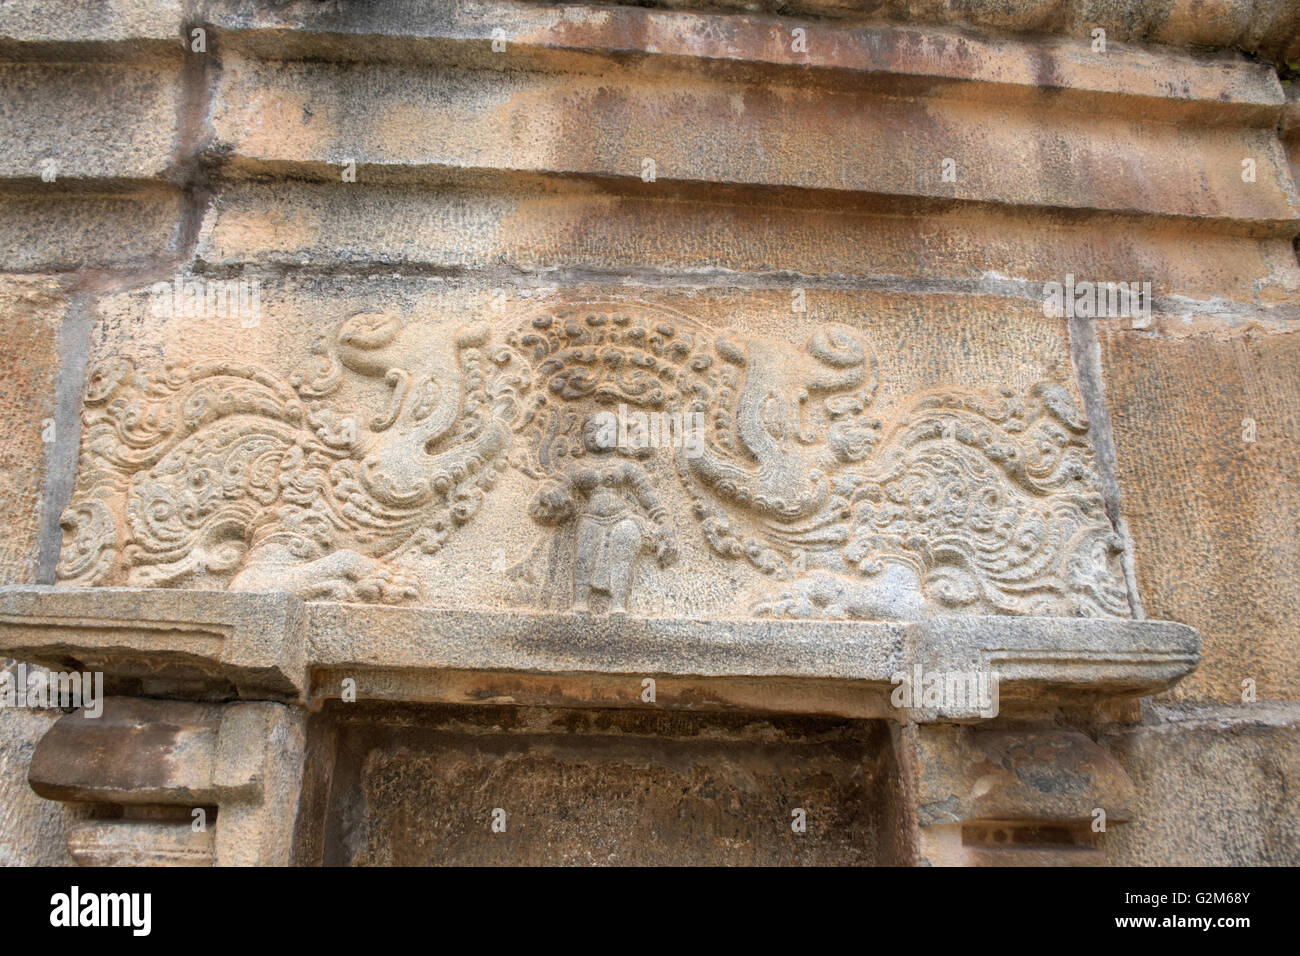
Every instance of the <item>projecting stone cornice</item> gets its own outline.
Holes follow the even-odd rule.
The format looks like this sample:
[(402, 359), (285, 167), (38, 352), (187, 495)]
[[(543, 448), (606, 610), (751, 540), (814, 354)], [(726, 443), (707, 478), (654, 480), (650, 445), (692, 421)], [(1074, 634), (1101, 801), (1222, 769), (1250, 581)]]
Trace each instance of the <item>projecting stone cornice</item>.
[(576, 613), (398, 608), (300, 600), (283, 592), (224, 592), (169, 589), (22, 587), (0, 588), (0, 653), (58, 670), (103, 671), (110, 692), (190, 697), (320, 701), (343, 696), (349, 679), (359, 699), (552, 706), (642, 706), (646, 678), (654, 680), (657, 707), (948, 721), (977, 720), (980, 707), (897, 707), (890, 703), (901, 675), (982, 674), (997, 678), (1001, 710), (1022, 713), (1158, 692), (1192, 671), (1199, 660), (1200, 636), (1191, 627), (1164, 621), (947, 615), (916, 622), (861, 622), (644, 618)]
[[(778, 202), (893, 203), (916, 215), (932, 204), (1185, 220), (1230, 231), (1291, 237), (1300, 207), (1279, 132), (1287, 102), (1275, 68), (1214, 44), (1254, 49), (1232, 25), (1237, 10), (1169, 35), (1138, 18), (1091, 24), (1048, 10), (1028, 19), (1035, 36), (1015, 37), (971, 12), (978, 34), (908, 7), (909, 24), (760, 14), (466, 1), (454, 4), (298, 5), (286, 9), (213, 2), (202, 10), (203, 50), (195, 53), (177, 41), (191, 26), (163, 6), (137, 18), (36, 20), (0, 11), (0, 58), (9, 60), (0, 87), (14, 92), (10, 160), (0, 172), (0, 193), (55, 195), (117, 191), (178, 182), (198, 167), (229, 183), (274, 178), (367, 188), (392, 184), (582, 195), (627, 192), (658, 200), (721, 188), (747, 206)], [(1254, 9), (1277, 37), (1295, 36), (1293, 3)], [(1197, 50), (1126, 42), (1181, 37)], [(42, 181), (41, 163), (58, 155), (56, 179)], [(1108, 29), (1104, 53), (1094, 48), (1091, 28)]]
[[(1239, 48), (1279, 60), (1293, 58), (1300, 47), (1300, 5), (1293, 0), (1264, 0), (1247, 4), (1234, 0), (1176, 0), (1156, 5), (1142, 0), (1117, 0), (1102, 5), (1081, 0), (964, 0), (960, 3), (936, 3), (923, 0), (792, 0), (770, 0), (764, 5), (798, 15), (844, 19), (869, 18), (902, 22), (957, 25), (1014, 33), (1075, 35), (1102, 26), (1113, 39), (1176, 45)], [(715, 0), (707, 6), (723, 9), (753, 8), (749, 0)], [(670, 8), (691, 7), (689, 0), (658, 0), (652, 6)]]
[(730, 0), (709, 3), (667, 2), (619, 5), (484, 2), (430, 3), (414, 0), (378, 5), (303, 5), (290, 9), (255, 7), (228, 1), (209, 4), (205, 15), (223, 29), (276, 35), (281, 44), (332, 52), (324, 37), (371, 41), (363, 46), (337, 44), (331, 49), (339, 55), (418, 56), (420, 47), (411, 40), (490, 40), (494, 29), (504, 30), (511, 41), (551, 48), (643, 54), (716, 56), (720, 40), (727, 56), (752, 59), (779, 58), (780, 42), (773, 42), (770, 13), (782, 12), (782, 22), (846, 31), (857, 25), (971, 29), (993, 35), (1028, 35), (1090, 39), (1093, 28), (1105, 29), (1108, 41), (1208, 48), (1236, 48), (1278, 60), (1294, 57), (1300, 35), (1300, 5), (1292, 0), (1247, 4), (1224, 1), (1208, 6), (1184, 0), (1162, 5), (1126, 0), (1100, 8), (1075, 0), (1053, 0), (1007, 4), (984, 0), (955, 4), (918, 3), (913, 0), (812, 0), (759, 4)]

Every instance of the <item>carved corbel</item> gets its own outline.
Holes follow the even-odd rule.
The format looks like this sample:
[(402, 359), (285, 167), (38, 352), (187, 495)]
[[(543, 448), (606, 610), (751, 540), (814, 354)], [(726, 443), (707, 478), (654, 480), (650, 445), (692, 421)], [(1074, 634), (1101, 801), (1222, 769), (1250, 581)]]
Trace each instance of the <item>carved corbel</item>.
[(77, 805), (77, 821), (68, 828), (68, 851), (81, 865), (183, 866), (286, 866), (293, 861), (292, 838), (305, 752), (304, 716), (302, 709), (266, 701), (242, 701), (220, 704), (110, 696), (97, 719), (80, 710), (62, 717), (35, 747), (28, 782), (39, 796)]

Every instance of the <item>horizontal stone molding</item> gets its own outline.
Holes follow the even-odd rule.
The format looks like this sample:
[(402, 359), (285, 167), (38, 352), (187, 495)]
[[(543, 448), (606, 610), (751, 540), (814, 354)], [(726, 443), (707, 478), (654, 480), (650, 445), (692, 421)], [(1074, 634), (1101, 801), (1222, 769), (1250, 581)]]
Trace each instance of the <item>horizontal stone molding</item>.
[(7, 105), (0, 112), (0, 139), (5, 145), (0, 171), (0, 182), (37, 194), (54, 195), (71, 191), (112, 192), (128, 181), (131, 189), (171, 179), (176, 167), (179, 111), (183, 102), (179, 53), (141, 63), (91, 62), (0, 62), (0, 95)]
[[(580, 194), (633, 189), (658, 201), (693, 189), (732, 190), (748, 206), (782, 201), (792, 191), (813, 193), (828, 202), (931, 204), (1179, 219), (1268, 235), (1293, 235), (1300, 207), (1285, 149), (1278, 136), (1288, 102), (1275, 70), (1233, 51), (1213, 54), (1114, 45), (1095, 53), (1087, 30), (1058, 40), (978, 36), (945, 26), (870, 24), (622, 7), (469, 2), (453, 4), (299, 5), (286, 9), (217, 2), (193, 12), (211, 44), (198, 53), (179, 42), (190, 25), (168, 4), (144, 5), (133, 18), (59, 26), (19, 10), (0, 19), (0, 90), (11, 105), (0, 117), (0, 135), (8, 142), (0, 191), (47, 196), (119, 190), (198, 179), (340, 181), (342, 165), (358, 184), (516, 188), (526, 179)], [(1242, 159), (1254, 162), (1254, 180), (1241, 181)], [(805, 30), (807, 48), (792, 49), (793, 30)], [(655, 162), (653, 182), (642, 182), (646, 158)]]
[[(1141, 103), (1099, 114), (1097, 103), (1064, 105), (1043, 90), (1018, 103), (999, 96), (984, 102), (938, 92), (881, 90), (875, 84), (820, 88), (791, 79), (778, 82), (697, 76), (687, 89), (621, 65), (594, 75), (312, 62), (274, 63), (231, 52), (224, 57), (210, 147), (228, 176), (340, 180), (342, 167), (354, 163), (356, 182), (446, 183), (472, 181), (493, 173), (546, 174), (596, 185), (640, 183), (649, 196), (686, 184), (728, 185), (776, 192), (791, 189), (1185, 217), (1200, 220), (1245, 220), (1262, 226), (1295, 220), (1300, 205), (1276, 128), (1284, 100), (1279, 91), (1265, 116), (1200, 117), (1165, 121)], [(1241, 181), (1242, 156), (1256, 161), (1256, 181)], [(1098, 175), (1091, 157), (1103, 154), (1114, 174)], [(943, 180), (942, 159), (955, 164), (955, 181)], [(653, 182), (645, 182), (646, 158), (655, 161)], [(1188, 191), (1186, 182), (1205, 182), (1205, 190)]]
[[(681, 66), (718, 75), (744, 76), (744, 70), (764, 70), (767, 77), (792, 76), (847, 86), (866, 73), (878, 80), (973, 83), (1005, 95), (1048, 87), (1056, 94), (1104, 94), (1185, 104), (1200, 103), (1222, 110), (1266, 107), (1274, 114), (1283, 97), (1275, 76), (1267, 66), (1236, 57), (1217, 57), (1112, 45), (1104, 53), (1094, 52), (1089, 31), (1063, 39), (1026, 41), (916, 23), (897, 25), (815, 21), (750, 13), (704, 13), (654, 10), (636, 6), (523, 4), (474, 0), (453, 4), (404, 3), (334, 7), (316, 5), (285, 11), (216, 2), (208, 14), (225, 41), (225, 49), (272, 60), (300, 59), (494, 67), (521, 66), (589, 73), (635, 56), (639, 70), (661, 70)], [(793, 30), (803, 29), (802, 44), (793, 43)]]
[(10, 56), (19, 55), (26, 49), (38, 52), (52, 59), (59, 56), (89, 56), (97, 48), (124, 55), (155, 52), (165, 45), (178, 50), (186, 4), (179, 0), (102, 0), (89, 4), (74, 0), (55, 0), (48, 2), (17, 1), (0, 5), (0, 53)]
[(0, 587), (0, 644), (5, 655), (43, 663), (53, 669), (103, 671), (105, 675), (159, 694), (179, 696), (191, 695), (279, 700), (298, 697), (305, 685), (305, 641), (303, 605), (296, 597), (282, 592), (230, 595), (217, 592), (121, 588), (105, 589), (68, 589), (49, 587)]
[[(1275, 60), (1292, 59), (1300, 52), (1300, 5), (1293, 0), (1272, 0), (1243, 4), (1229, 0), (1180, 0), (1154, 5), (1137, 0), (1118, 0), (1101, 5), (1083, 0), (1044, 0), (1006, 3), (999, 0), (972, 0), (941, 4), (903, 0), (773, 0), (755, 5), (749, 0), (717, 0), (706, 5), (721, 10), (779, 9), (790, 14), (831, 19), (886, 21), (953, 25), (1013, 33), (1084, 36), (1100, 26), (1111, 40), (1180, 45), (1234, 47), (1258, 53)], [(699, 6), (691, 0), (654, 0), (646, 6), (670, 9)]]
[(211, 867), (214, 862), (214, 833), (210, 830), (194, 831), (188, 822), (94, 820), (74, 822), (68, 826), (67, 841), (69, 852), (78, 863), (85, 866)]
[[(977, 674), (997, 676), (1003, 707), (1022, 711), (1155, 693), (1192, 671), (1199, 658), (1200, 637), (1192, 627), (1161, 621), (983, 616), (939, 616), (912, 623), (767, 620), (701, 620), (592, 615), (584, 613), (398, 608), (326, 602), (302, 603), (284, 593), (13, 587), (0, 589), (0, 652), (48, 666), (102, 669), (110, 679), (140, 679), (140, 660), (153, 660), (158, 682), (171, 681), (173, 668), (185, 666), (189, 694), (232, 692), (242, 697), (285, 696), (290, 668), (274, 661), (295, 661), (295, 695), (313, 704), (354, 691), (357, 699), (562, 706), (645, 706), (646, 678), (655, 681), (656, 705), (673, 708), (819, 714), (929, 721), (967, 721), (981, 718), (979, 706), (895, 707), (890, 703), (900, 675)], [(197, 641), (188, 636), (198, 623), (224, 636)]]
[[(918, 3), (914, 0), (792, 0), (756, 3), (745, 0), (713, 0), (705, 5), (684, 0), (658, 0), (631, 8), (598, 4), (563, 6), (552, 3), (430, 3), (423, 0), (395, 0), (381, 4), (254, 4), (233, 0), (186, 4), (176, 0), (105, 0), (91, 5), (65, 0), (42, 2), (10, 0), (0, 12), (0, 50), (10, 55), (32, 47), (48, 55), (92, 55), (96, 48), (130, 56), (177, 43), (186, 27), (199, 23), (252, 30), (283, 40), (287, 31), (368, 38), (449, 36), (461, 39), (489, 39), (491, 26), (539, 34), (557, 46), (582, 45), (637, 51), (635, 27), (654, 37), (645, 25), (664, 18), (690, 19), (700, 34), (721, 16), (736, 14), (761, 24), (764, 12), (778, 10), (818, 28), (838, 28), (867, 19), (874, 24), (895, 23), (1076, 39), (1089, 37), (1093, 28), (1105, 29), (1108, 41), (1241, 49), (1280, 62), (1300, 54), (1300, 5), (1294, 0), (1271, 0), (1246, 4), (1225, 0), (1176, 0), (1160, 4), (1121, 0), (1101, 6), (1081, 0), (1042, 0), (1014, 3), (968, 0), (959, 4)], [(713, 13), (682, 12), (681, 8), (710, 7)], [(325, 53), (329, 49), (317, 39), (312, 49)]]

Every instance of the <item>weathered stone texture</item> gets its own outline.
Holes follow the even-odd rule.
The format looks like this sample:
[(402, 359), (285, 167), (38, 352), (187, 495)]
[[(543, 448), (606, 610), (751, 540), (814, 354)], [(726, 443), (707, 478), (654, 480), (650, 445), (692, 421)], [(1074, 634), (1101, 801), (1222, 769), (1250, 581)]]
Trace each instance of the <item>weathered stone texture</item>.
[[(1296, 34), (1300, 27), (1300, 8), (1290, 0), (1258, 4), (1241, 3), (1236, 0), (1179, 0), (1156, 4), (1135, 0), (1013, 0), (1009, 2), (981, 0), (959, 3), (935, 3), (930, 0), (803, 0), (720, 0), (710, 6), (738, 10), (763, 9), (802, 14), (853, 18), (868, 16), (903, 22), (959, 24), (1017, 32), (1066, 34), (1075, 37), (1086, 37), (1094, 27), (1103, 27), (1112, 40), (1157, 42), (1170, 44), (1234, 47), (1258, 51), (1279, 60), (1293, 58), (1298, 48)], [(684, 0), (662, 0), (654, 5), (669, 8), (688, 8), (695, 5)]]
[[(62, 64), (0, 63), (0, 142), (5, 142), (5, 160), (0, 177), (27, 181), (35, 186), (55, 187), (59, 180), (159, 179), (173, 166), (179, 126), (181, 93), (179, 51), (171, 58), (144, 64), (94, 63)], [(41, 178), (50, 169), (56, 179)]]
[[(58, 804), (43, 800), (32, 791), (27, 779), (28, 770), (36, 744), (49, 730), (61, 715), (58, 710), (0, 708), (0, 866), (59, 866), (72, 864), (64, 839), (66, 820), (63, 808)], [(16, 664), (6, 660), (8, 673), (15, 674)]]
[[(1066, 47), (1060, 64), (1042, 34), (1058, 34), (1087, 51), (1094, 27), (1105, 29), (1110, 42), (1127, 40), (1262, 51), (1274, 57), (1293, 47), (1300, 24), (1300, 8), (1291, 0), (1246, 4), (1231, 0), (1153, 4), (1138, 0), (1098, 3), (1094, 0), (1032, 0), (1008, 3), (978, 0), (957, 5), (911, 0), (780, 0), (724, 0), (703, 4), (672, 0), (663, 3), (563, 5), (490, 2), (434, 4), (411, 0), (390, 3), (328, 6), (303, 2), (267, 10), (240, 0), (215, 0), (206, 12), (220, 25), (249, 33), (241, 38), (264, 55), (315, 48), (343, 60), (359, 52), (407, 57), (430, 39), (487, 42), (494, 28), (502, 28), (511, 43), (568, 51), (645, 52), (700, 59), (752, 59), (861, 68), (899, 74), (928, 67), (972, 79), (1030, 82), (1045, 86), (1078, 84), (1069, 69), (1083, 59)], [(987, 51), (1010, 45), (998, 36), (1002, 31), (1035, 33), (1040, 53), (1026, 62), (999, 63)], [(953, 24), (987, 28), (952, 34), (958, 55), (922, 39), (945, 34), (933, 25)], [(784, 33), (796, 25), (831, 41), (795, 51)], [(820, 23), (763, 16), (776, 12), (829, 18)], [(891, 29), (881, 21), (908, 22), (914, 29)], [(683, 14), (642, 9), (655, 6), (691, 10)], [(740, 17), (697, 11), (701, 7), (745, 14)], [(1093, 60), (1092, 67), (1099, 75), (1107, 71)], [(865, 19), (872, 23), (866, 31), (856, 25)]]
[[(570, 269), (661, 278), (686, 269), (699, 281), (720, 281), (728, 272), (771, 283), (857, 283), (941, 292), (987, 291), (1010, 295), (1026, 295), (1035, 283), (1061, 280), (1064, 262), (1079, 276), (1162, 277), (1160, 288), (1193, 300), (1225, 299), (1264, 308), (1292, 302), (1300, 291), (1300, 274), (1289, 236), (1249, 239), (1210, 225), (1172, 224), (1136, 217), (1070, 219), (1014, 210), (969, 210), (947, 201), (907, 214), (876, 201), (803, 192), (765, 198), (764, 204), (711, 199), (699, 189), (669, 199), (648, 195), (656, 186), (559, 185), (521, 175), (495, 189), (286, 182), (226, 184), (208, 207), (196, 254), (214, 269), (245, 269), (263, 267), (363, 268), (389, 265), (414, 269), (465, 269), (481, 263), (499, 263), (523, 273)], [(1123, 233), (1123, 244), (1096, 242), (1098, 229)]]
[[(612, 468), (601, 481), (623, 490), (663, 545), (656, 561), (630, 562), (609, 609), (646, 615), (735, 616), (738, 608), (778, 616), (818, 616), (817, 604), (840, 594), (827, 618), (911, 618), (927, 600), (968, 612), (1129, 616), (1119, 541), (1106, 518), (1081, 403), (1072, 388), (1065, 322), (995, 297), (948, 297), (817, 290), (796, 303), (790, 291), (711, 289), (613, 293), (594, 285), (512, 299), (479, 285), (439, 279), (341, 276), (280, 278), (262, 285), (260, 319), (244, 329), (236, 316), (159, 317), (153, 288), (101, 297), (78, 490), (68, 512), (60, 581), (72, 584), (292, 590), (304, 598), (502, 608), (586, 606), (577, 570), (588, 553), (565, 529), (585, 526), (587, 470)], [(629, 408), (678, 413), (679, 427), (636, 460), (585, 444), (583, 421)], [(338, 509), (324, 552), (277, 552), (274, 544), (312, 509)], [(967, 553), (970, 569), (909, 544), (936, 521), (935, 508), (944, 511), (945, 554)], [(403, 377), (437, 383), (424, 412), (405, 406)], [(170, 384), (145, 385), (178, 353), (190, 357)], [(139, 402), (162, 427), (136, 434)], [(994, 524), (988, 510), (1024, 526), (1023, 538)], [(226, 364), (231, 333), (241, 340), (240, 364)], [(929, 490), (958, 481), (933, 508)], [(693, 452), (682, 434), (682, 415), (692, 417)], [(453, 430), (463, 411), (481, 424)], [(297, 478), (298, 445), (311, 452)], [(553, 492), (570, 503), (549, 513)], [(881, 555), (868, 569), (862, 547)], [(269, 517), (284, 528), (257, 532)], [(283, 510), (267, 508), (284, 488)], [(310, 490), (337, 485), (332, 498)]]
[[(231, 56), (225, 61), (213, 123), (215, 142), (235, 171), (338, 178), (342, 165), (355, 162), (360, 180), (445, 177), (447, 170), (544, 172), (631, 181), (642, 178), (646, 158), (654, 161), (655, 183), (736, 183), (759, 187), (790, 187), (1215, 218), (1273, 221), (1296, 216), (1295, 195), (1273, 125), (1262, 127), (1247, 113), (1240, 126), (1154, 123), (1112, 107), (1085, 127), (1058, 124), (1054, 103), (1038, 100), (1013, 111), (956, 96), (906, 97), (776, 82), (762, 85), (696, 78), (688, 86), (611, 65), (598, 76), (412, 68), (387, 64), (269, 63)], [(1240, 177), (1241, 156), (1257, 157), (1257, 180), (1247, 184)], [(951, 184), (942, 178), (942, 158), (952, 158), (960, 175)], [(1276, 87), (1268, 114), (1275, 124), (1284, 99)], [(1101, 172), (1109, 163), (1132, 169), (1131, 176), (1114, 177)], [(1186, 190), (1189, 180), (1204, 183), (1204, 189)]]
[(41, 741), (31, 760), (30, 783), (38, 794), (79, 807), (79, 822), (68, 830), (67, 848), (81, 865), (161, 865), (286, 866), (292, 861), (292, 838), (299, 799), (305, 740), (304, 712), (267, 701), (208, 704), (111, 695), (98, 715), (80, 709), (62, 717)]
[(1186, 621), (1205, 635), (1202, 667), (1168, 695), (1177, 700), (1242, 702), (1243, 680), (1253, 680), (1261, 700), (1295, 700), (1300, 693), (1300, 485), (1300, 333), (1267, 328), (1214, 331), (1205, 327), (1186, 335), (1172, 319), (1156, 334), (1104, 328), (1100, 339), (1106, 398), (1114, 425), (1123, 511), (1134, 540), (1139, 592), (1149, 616)]
[[(1297, 93), (1276, 66), (1300, 56), (1300, 2), (1212, 0), (790, 0), (637, 3), (24, 0), (0, 5), (0, 584), (59, 575), (60, 592), (5, 591), (2, 644), (49, 665), (105, 669), (115, 699), (101, 727), (39, 711), (0, 711), (0, 863), (224, 864), (683, 863), (1296, 863), (1294, 702), (1300, 698), (1300, 299)], [(646, 408), (699, 404), (717, 441), (704, 467), (662, 454), (593, 469), (583, 416), (644, 395)], [(991, 726), (958, 727), (971, 710), (886, 705), (891, 671), (912, 664), (1006, 668), (1008, 713)], [(1045, 318), (1042, 286), (1065, 277), (1153, 283), (1152, 321)], [(174, 281), (254, 283), (259, 314), (184, 314), (167, 291)], [(635, 527), (640, 546), (610, 582), (585, 574)], [(192, 803), (216, 813), (214, 832), (188, 828)], [(65, 836), (59, 800), (90, 802)], [(638, 697), (642, 669), (662, 679), (657, 702)], [(592, 504), (603, 486), (623, 496), (616, 515)], [(1088, 828), (1095, 805), (1112, 811), (1104, 837)], [(84, 422), (75, 490), (70, 428)], [(792, 809), (808, 811), (808, 833), (791, 832)], [(1263, 702), (1240, 703), (1245, 678)]]
[(10, 2), (0, 7), (0, 50), (16, 55), (34, 46), (44, 58), (52, 59), (71, 48), (83, 53), (92, 48), (89, 44), (111, 44), (109, 50), (120, 52), (122, 46), (133, 51), (138, 48), (153, 51), (163, 40), (173, 47), (179, 46), (184, 5), (180, 0), (44, 0), (38, 3)]
[(1099, 822), (1110, 830), (1123, 827), (1135, 814), (1133, 784), (1113, 756), (1083, 733), (1033, 721), (984, 727), (931, 725), (905, 728), (896, 736), (905, 753), (903, 764), (916, 768), (916, 812), (920, 827), (919, 856), (925, 865), (1010, 866), (1042, 864), (1096, 866), (1107, 860), (1094, 825)]
[[(0, 278), (0, 408), (4, 437), (0, 444), (0, 521), (5, 539), (0, 551), (0, 579), (6, 584), (31, 583), (36, 580), (41, 524), (45, 508), (43, 489), (46, 473), (47, 441), (57, 438), (53, 431), (58, 333), (67, 305), (56, 281), (38, 277)], [(70, 862), (62, 841), (63, 809), (36, 797), (26, 782), (26, 771), (35, 744), (60, 716), (57, 710), (0, 708), (0, 865), (58, 865)], [(13, 674), (11, 660), (2, 661)]]
[(90, 821), (70, 822), (67, 833), (67, 845), (70, 853), (81, 865), (97, 867), (184, 866), (211, 867), (213, 855), (213, 834), (211, 830), (195, 831), (184, 819), (176, 823), (146, 821)]
[(0, 579), (5, 583), (30, 583), (35, 582), (38, 536), (45, 507), (42, 497), (47, 447), (58, 439), (54, 424), (59, 327), (68, 305), (57, 282), (41, 277), (0, 278), (0, 334), (5, 344), (0, 353), (0, 419), (5, 437), (0, 446), (0, 519), (5, 529), (5, 539), (0, 549)]
[(1300, 824), (1295, 813), (1295, 792), (1300, 783), (1300, 733), (1295, 705), (1256, 704), (1219, 707), (1185, 711), (1155, 709), (1162, 722), (1114, 731), (1102, 740), (1133, 779), (1136, 794), (1134, 819), (1110, 835), (1110, 863), (1117, 865), (1144, 865), (1158, 859), (1164, 865), (1225, 867), (1271, 865), (1296, 866), (1300, 861)]
[(24, 273), (70, 271), (89, 268), (103, 270), (147, 267), (176, 252), (183, 212), (180, 194), (165, 186), (123, 195), (42, 194), (39, 182), (28, 191), (0, 196), (0, 270)]
[[(532, 863), (678, 865), (695, 863), (859, 865), (894, 861), (887, 735), (874, 724), (732, 718), (712, 721), (695, 716), (485, 709), (472, 717), (463, 711), (389, 712), (385, 724), (340, 704), (341, 729), (324, 859), (325, 864), (419, 865), (431, 862), (477, 865)], [(807, 833), (792, 831), (795, 809), (807, 812)], [(493, 810), (505, 812), (505, 832), (492, 831)]]

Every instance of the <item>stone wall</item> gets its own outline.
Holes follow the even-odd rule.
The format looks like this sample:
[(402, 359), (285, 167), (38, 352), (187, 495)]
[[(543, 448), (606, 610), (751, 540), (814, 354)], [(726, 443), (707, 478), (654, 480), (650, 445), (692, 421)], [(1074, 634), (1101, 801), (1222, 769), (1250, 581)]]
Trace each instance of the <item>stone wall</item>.
[[(309, 601), (451, 609), (460, 619), (314, 609), (305, 648), (208, 666), (202, 644), (133, 647), (130, 667), (25, 630), (0, 648), (46, 665), (100, 661), (117, 696), (246, 702), (290, 741), (255, 752), (276, 767), (301, 734), (304, 791), (247, 797), (258, 775), (203, 778), (201, 802), (253, 833), (273, 806), (296, 843), (250, 858), (311, 863), (520, 862), (997, 863), (998, 821), (1043, 820), (1074, 835), (1011, 851), (1058, 863), (1062, 844), (1112, 864), (1300, 863), (1300, 833), (1285, 796), (1300, 786), (1300, 197), (1295, 186), (1300, 109), (1287, 62), (1300, 56), (1300, 3), (861, 3), (585, 5), (497, 2), (48, 1), (0, 7), (0, 379), (3, 584), (101, 587), (133, 609), (127, 588), (178, 588), (175, 604), (144, 604), (163, 633), (244, 610), (189, 610), (189, 591), (288, 590)], [(1198, 666), (1133, 676), (1179, 657), (1155, 630), (1127, 631), (1122, 654), (1085, 629), (1051, 649), (1085, 648), (1007, 686), (1008, 713), (986, 724), (900, 716), (858, 694), (919, 647), (964, 648), (959, 617), (1180, 622), (1201, 634)], [(529, 621), (473, 615), (579, 612), (585, 533), (569, 514), (582, 494), (582, 424), (594, 395), (610, 407), (698, 409), (718, 444), (699, 459), (630, 456), (609, 476), (636, 512), (648, 545), (589, 588), (597, 619), (625, 610), (632, 625), (538, 637)], [(24, 778), (58, 710), (0, 711), (0, 863), (69, 863), (63, 829), (86, 858), (124, 860), (103, 807), (154, 804), (49, 765), (34, 794)], [(1149, 316), (1045, 315), (1044, 300), (1065, 278), (1150, 284)], [(1019, 768), (1015, 738), (1031, 764), (1068, 768), (1030, 794), (1002, 782), (982, 804), (971, 788), (984, 764)], [(956, 469), (996, 508), (945, 528), (928, 493)], [(1095, 782), (1106, 780), (1121, 822), (1100, 841), (1077, 835)], [(237, 737), (230, 713), (204, 710), (176, 719), (216, 754)], [(803, 617), (828, 621), (812, 644), (751, 622)], [(476, 827), (498, 800), (522, 821), (507, 843)], [(24, 597), (0, 609), (5, 626), (66, 613)], [(663, 707), (634, 714), (644, 673), (661, 680)], [(819, 809), (801, 843), (783, 823), (803, 803)], [(237, 456), (243, 484), (196, 492), (195, 475), (219, 482)], [(338, 683), (363, 674), (359, 704), (336, 700)], [(988, 545), (1003, 508), (1022, 534)], [(888, 515), (888, 470), (911, 497)], [(49, 735), (49, 753), (75, 755), (78, 737)], [(980, 654), (1021, 645), (983, 630)], [(303, 504), (327, 475), (335, 504)], [(188, 844), (157, 856), (224, 853)], [(862, 656), (835, 657), (854, 634)]]

